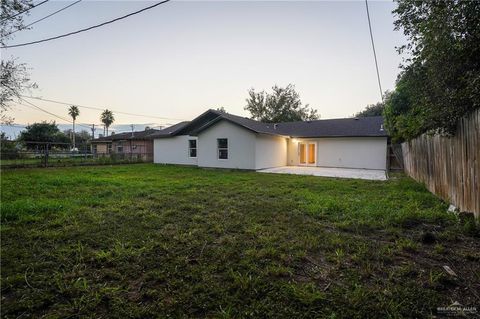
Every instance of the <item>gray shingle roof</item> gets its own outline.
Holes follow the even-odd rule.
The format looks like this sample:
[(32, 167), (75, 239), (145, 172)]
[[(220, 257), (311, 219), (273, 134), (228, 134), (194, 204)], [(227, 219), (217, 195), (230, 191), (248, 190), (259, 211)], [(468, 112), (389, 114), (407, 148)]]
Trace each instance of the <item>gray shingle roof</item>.
[(181, 122), (161, 130), (156, 130), (158, 131), (154, 133), (149, 135), (149, 138), (158, 138), (169, 137), (174, 135), (180, 130), (190, 123), (190, 121), (185, 121)]
[(151, 139), (150, 135), (160, 131), (161, 130), (153, 129), (150, 129), (142, 131), (127, 132), (123, 133), (115, 134), (108, 136), (100, 137), (96, 139), (93, 139), (92, 142), (109, 142), (117, 140), (131, 140)]
[(270, 134), (279, 135), (279, 134), (274, 128), (273, 123), (265, 123), (257, 121), (244, 117), (234, 115), (213, 110), (209, 110), (218, 116), (216, 117), (200, 126), (190, 132), (193, 134), (197, 134), (207, 128), (221, 120), (226, 120), (241, 126), (250, 130), (256, 133)]
[(383, 120), (382, 116), (370, 117), (333, 119), (309, 121), (288, 122), (275, 124), (273, 123), (264, 123), (247, 118), (213, 110), (209, 110), (190, 122), (183, 122), (161, 131), (152, 136), (155, 138), (186, 134), (191, 135), (196, 135), (219, 121), (224, 120), (234, 123), (256, 133), (288, 136), (295, 137), (383, 137), (389, 136), (383, 128)]
[(333, 119), (298, 122), (277, 123), (277, 130), (282, 133), (293, 137), (370, 137), (368, 136), (376, 137), (389, 136), (383, 126), (383, 117), (379, 116), (373, 117), (365, 117), (353, 118)]

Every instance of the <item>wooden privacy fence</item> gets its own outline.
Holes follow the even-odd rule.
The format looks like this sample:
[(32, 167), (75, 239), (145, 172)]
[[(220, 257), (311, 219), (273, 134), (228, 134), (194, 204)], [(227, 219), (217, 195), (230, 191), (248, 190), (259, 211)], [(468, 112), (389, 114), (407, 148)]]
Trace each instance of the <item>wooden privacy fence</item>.
[(457, 207), (460, 211), (473, 212), (476, 218), (480, 218), (480, 109), (477, 109), (458, 123), (456, 134), (452, 137), (444, 137), (437, 135), (430, 135), (424, 134), (408, 142), (402, 144), (405, 172), (417, 181), (423, 182), (430, 191)]

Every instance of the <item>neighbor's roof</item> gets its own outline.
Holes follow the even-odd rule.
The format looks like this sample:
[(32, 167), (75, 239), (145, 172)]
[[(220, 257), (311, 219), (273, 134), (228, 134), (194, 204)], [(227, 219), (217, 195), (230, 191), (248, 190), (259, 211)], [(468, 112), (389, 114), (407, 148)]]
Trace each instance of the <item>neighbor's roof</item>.
[(180, 130), (190, 123), (190, 121), (184, 121), (182, 122), (181, 122), (161, 130), (149, 135), (149, 138), (158, 138), (169, 137), (174, 135)]
[(91, 142), (95, 143), (108, 142), (119, 140), (134, 140), (151, 139), (150, 135), (160, 131), (161, 130), (153, 129), (146, 129), (148, 130), (129, 132), (114, 134), (109, 136), (101, 137), (92, 140)]
[(153, 135), (154, 138), (175, 136), (176, 135), (196, 135), (211, 126), (222, 120), (225, 120), (245, 128), (255, 133), (297, 137), (384, 137), (389, 136), (383, 127), (383, 119), (381, 116), (371, 117), (349, 118), (308, 121), (287, 122), (275, 124), (273, 123), (264, 123), (247, 118), (213, 110), (209, 110), (190, 122), (183, 122), (161, 131)]

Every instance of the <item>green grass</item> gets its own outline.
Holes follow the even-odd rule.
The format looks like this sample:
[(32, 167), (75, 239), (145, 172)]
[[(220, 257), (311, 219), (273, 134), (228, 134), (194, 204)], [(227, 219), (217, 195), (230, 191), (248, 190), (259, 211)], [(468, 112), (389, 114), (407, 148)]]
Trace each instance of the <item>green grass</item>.
[[(80, 155), (74, 156), (56, 156), (54, 155), (49, 157), (47, 165), (49, 167), (73, 166), (80, 165), (78, 166), (87, 165), (110, 165), (115, 164), (138, 163), (144, 163), (148, 161), (141, 157), (137, 157), (134, 153), (132, 158), (127, 154), (123, 156), (112, 154), (107, 156), (92, 157), (90, 156), (85, 157)], [(45, 165), (44, 158), (40, 157), (27, 157), (23, 158), (21, 157), (14, 159), (0, 159), (0, 168), (27, 168), (42, 167)]]
[[(11, 170), (3, 171), (1, 181), (1, 307), (3, 318), (31, 317), (120, 318), (182, 317), (235, 318), (252, 317), (295, 318), (428, 317), (434, 315), (437, 307), (447, 306), (457, 300), (466, 306), (479, 306), (480, 284), (480, 242), (477, 228), (470, 221), (464, 222), (446, 213), (446, 205), (413, 180), (398, 174), (386, 182), (323, 178), (139, 164), (110, 166)], [(443, 269), (444, 264), (453, 269), (458, 277), (449, 276)]]

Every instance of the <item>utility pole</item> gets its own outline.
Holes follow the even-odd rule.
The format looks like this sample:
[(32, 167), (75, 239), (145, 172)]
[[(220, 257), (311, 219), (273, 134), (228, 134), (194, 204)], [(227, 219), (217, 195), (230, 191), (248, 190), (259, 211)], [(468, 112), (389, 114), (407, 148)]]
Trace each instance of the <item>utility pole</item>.
[(131, 124), (131, 132), (130, 147), (130, 160), (132, 160), (132, 152), (133, 154), (132, 142), (134, 135), (134, 124)]
[(92, 133), (92, 139), (95, 139), (95, 132), (96, 128), (95, 130), (95, 124), (92, 124), (92, 129), (91, 127)]

